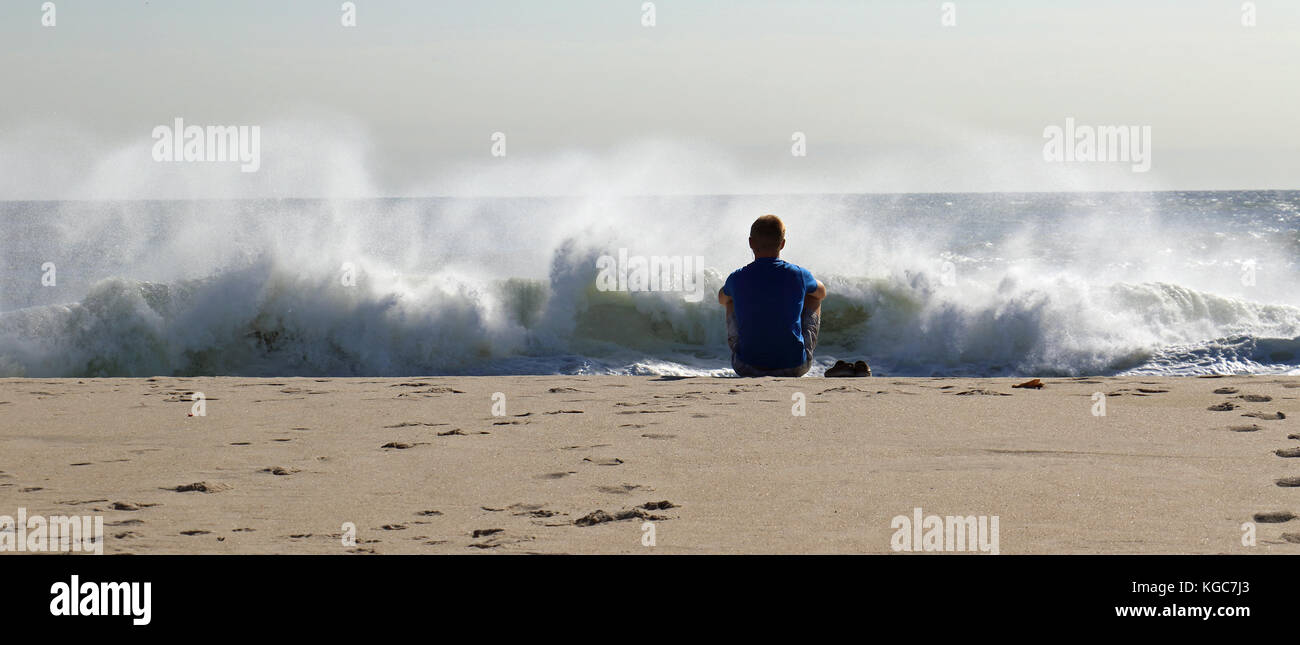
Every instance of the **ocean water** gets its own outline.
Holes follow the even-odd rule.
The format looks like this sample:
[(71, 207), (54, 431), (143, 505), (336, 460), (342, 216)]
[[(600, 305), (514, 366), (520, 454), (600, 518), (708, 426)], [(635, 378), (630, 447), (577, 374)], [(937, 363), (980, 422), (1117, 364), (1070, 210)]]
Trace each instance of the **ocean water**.
[[(816, 374), (839, 358), (868, 360), (878, 374), (996, 376), (1243, 373), (1300, 375), (1300, 192), (1217, 192), (837, 195), (574, 198), (48, 202), (0, 202), (0, 376), (79, 377), (173, 375), (318, 376), (481, 374), (730, 374), (722, 310), (713, 296), (729, 272), (748, 262), (747, 225), (761, 213), (777, 213), (790, 228), (784, 258), (808, 268), (828, 286)], [(630, 256), (670, 256), (702, 261), (700, 291), (608, 291), (597, 288), (600, 256), (618, 257), (621, 250)]]

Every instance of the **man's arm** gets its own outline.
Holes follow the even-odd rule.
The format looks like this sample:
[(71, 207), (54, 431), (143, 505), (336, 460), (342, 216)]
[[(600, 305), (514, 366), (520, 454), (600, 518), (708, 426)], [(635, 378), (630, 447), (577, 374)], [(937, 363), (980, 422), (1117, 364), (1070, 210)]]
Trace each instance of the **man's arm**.
[(718, 295), (718, 300), (719, 304), (726, 306), (730, 306), (733, 302), (733, 298), (725, 293), (725, 287), (719, 290)]
[(804, 309), (807, 311), (820, 314), (821, 301), (826, 297), (827, 293), (825, 286), (821, 281), (817, 281), (817, 289), (805, 296), (804, 303)]
[(817, 283), (817, 289), (813, 292), (808, 294), (806, 297), (811, 299), (820, 301), (826, 297), (827, 291), (824, 284), (818, 280)]

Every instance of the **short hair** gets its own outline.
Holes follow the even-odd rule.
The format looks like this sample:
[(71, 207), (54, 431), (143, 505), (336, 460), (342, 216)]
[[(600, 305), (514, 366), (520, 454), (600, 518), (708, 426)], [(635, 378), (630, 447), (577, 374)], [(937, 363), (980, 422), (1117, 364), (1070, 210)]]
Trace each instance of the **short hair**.
[(785, 238), (786, 228), (780, 218), (771, 214), (765, 214), (756, 219), (751, 226), (750, 235), (757, 250), (770, 251), (778, 250)]

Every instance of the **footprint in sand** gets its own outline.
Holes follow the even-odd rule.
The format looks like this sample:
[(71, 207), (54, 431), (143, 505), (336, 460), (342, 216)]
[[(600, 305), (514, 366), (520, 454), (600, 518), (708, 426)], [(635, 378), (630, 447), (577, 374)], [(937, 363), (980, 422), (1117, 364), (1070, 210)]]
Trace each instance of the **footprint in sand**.
[(603, 493), (609, 494), (626, 495), (635, 490), (646, 488), (641, 485), (627, 484), (625, 483), (618, 486), (597, 486), (596, 490)]
[(592, 393), (590, 392), (570, 387), (554, 387), (549, 389), (548, 388), (548, 392), (553, 394), (564, 393)]
[(141, 506), (140, 505), (124, 502), (115, 502), (109, 506), (112, 510), (132, 512), (140, 510)]
[(288, 476), (300, 472), (300, 470), (295, 468), (288, 468), (281, 466), (275, 466), (262, 469), (259, 472), (269, 473), (278, 476)]
[(1213, 394), (1226, 395), (1236, 394), (1240, 391), (1236, 388), (1232, 387), (1224, 387), (1213, 390)]
[(677, 435), (673, 434), (647, 433), (640, 436), (651, 439), (660, 440), (664, 440), (676, 438)]
[(195, 482), (195, 483), (179, 485), (173, 488), (164, 488), (164, 490), (168, 490), (176, 492), (187, 492), (216, 493), (231, 489), (231, 486), (226, 484), (202, 482)]
[(1275, 454), (1280, 457), (1287, 458), (1300, 458), (1300, 447), (1295, 447), (1289, 448), (1275, 450)]
[(205, 530), (187, 530), (179, 532), (182, 535), (189, 536), (206, 535), (212, 532)]
[(1261, 403), (1273, 401), (1272, 396), (1251, 394), (1244, 394), (1237, 397), (1245, 401), (1255, 403)]
[(591, 526), (604, 523), (634, 519), (639, 519), (653, 521), (658, 521), (671, 519), (665, 516), (651, 514), (645, 511), (673, 508), (676, 506), (669, 501), (665, 500), (660, 502), (650, 502), (634, 508), (621, 510), (611, 514), (601, 510), (597, 510), (574, 521), (574, 525), (582, 527)]
[[(542, 511), (544, 508), (544, 504), (513, 503), (506, 508), (514, 512), (515, 515), (524, 515), (529, 513)], [(550, 511), (544, 511), (547, 513), (553, 513)]]
[(466, 392), (459, 390), (450, 387), (442, 386), (435, 386), (420, 392), (425, 393), (437, 393), (462, 394)]
[[(467, 436), (472, 433), (467, 433), (458, 428), (447, 431), (437, 433), (437, 436), (441, 437), (450, 436)], [(471, 434), (480, 435), (487, 435), (492, 433), (485, 431), (476, 431)]]
[(517, 516), (526, 516), (540, 519), (549, 518), (565, 514), (557, 511), (553, 511), (545, 509), (539, 509), (537, 510), (528, 511), (513, 514)]
[(1249, 425), (1237, 425), (1229, 426), (1228, 429), (1233, 432), (1255, 432), (1261, 430), (1261, 427), (1255, 424), (1251, 424)]
[(1230, 401), (1213, 405), (1206, 408), (1210, 411), (1231, 411), (1241, 407)]
[(603, 458), (594, 460), (590, 458), (584, 458), (583, 461), (592, 463), (601, 466), (616, 466), (621, 465), (626, 462), (619, 458)]
[(1285, 477), (1277, 480), (1276, 485), (1280, 487), (1300, 487), (1300, 477), (1291, 476), (1293, 477)]
[(818, 393), (818, 395), (822, 395), (830, 393), (870, 393), (870, 390), (847, 385), (838, 386), (826, 389)]
[(534, 479), (551, 480), (560, 479), (576, 473), (570, 472), (554, 472), (534, 476)]
[(639, 509), (631, 509), (629, 510), (619, 511), (612, 515), (602, 510), (597, 510), (574, 521), (573, 524), (582, 527), (591, 526), (608, 522), (619, 521), (636, 518), (643, 519), (649, 519), (650, 515)]
[(1254, 514), (1253, 518), (1256, 523), (1283, 523), (1291, 521), (1297, 517), (1295, 514), (1289, 511), (1270, 511), (1268, 512), (1262, 512)]
[(1285, 419), (1286, 415), (1281, 411), (1275, 413), (1253, 412), (1247, 413), (1243, 413), (1242, 416), (1256, 418), (1263, 420), (1278, 420)]

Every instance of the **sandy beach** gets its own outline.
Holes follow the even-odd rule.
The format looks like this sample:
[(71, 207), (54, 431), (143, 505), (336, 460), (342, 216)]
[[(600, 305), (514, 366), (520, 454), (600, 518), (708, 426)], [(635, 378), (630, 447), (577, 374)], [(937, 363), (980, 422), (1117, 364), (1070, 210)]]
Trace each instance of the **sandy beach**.
[[(0, 379), (0, 514), (104, 515), (106, 553), (891, 553), (891, 518), (921, 509), (925, 514), (998, 516), (1001, 553), (1300, 553), (1283, 535), (1300, 533), (1300, 521), (1256, 524), (1257, 545), (1242, 546), (1243, 525), (1262, 512), (1300, 512), (1300, 489), (1277, 483), (1300, 474), (1300, 461), (1277, 454), (1300, 445), (1300, 377), (1044, 379), (1043, 390), (1012, 389), (1017, 380), (984, 378), (744, 379), (649, 377), (522, 376), (410, 378), (292, 378)], [(204, 393), (204, 416), (192, 416), (193, 392)], [(1105, 393), (1105, 416), (1096, 416), (1095, 392)], [(355, 527), (356, 545), (343, 544), (348, 522)], [(643, 545), (647, 522), (653, 523), (654, 546)], [(802, 397), (806, 416), (793, 414)]]

